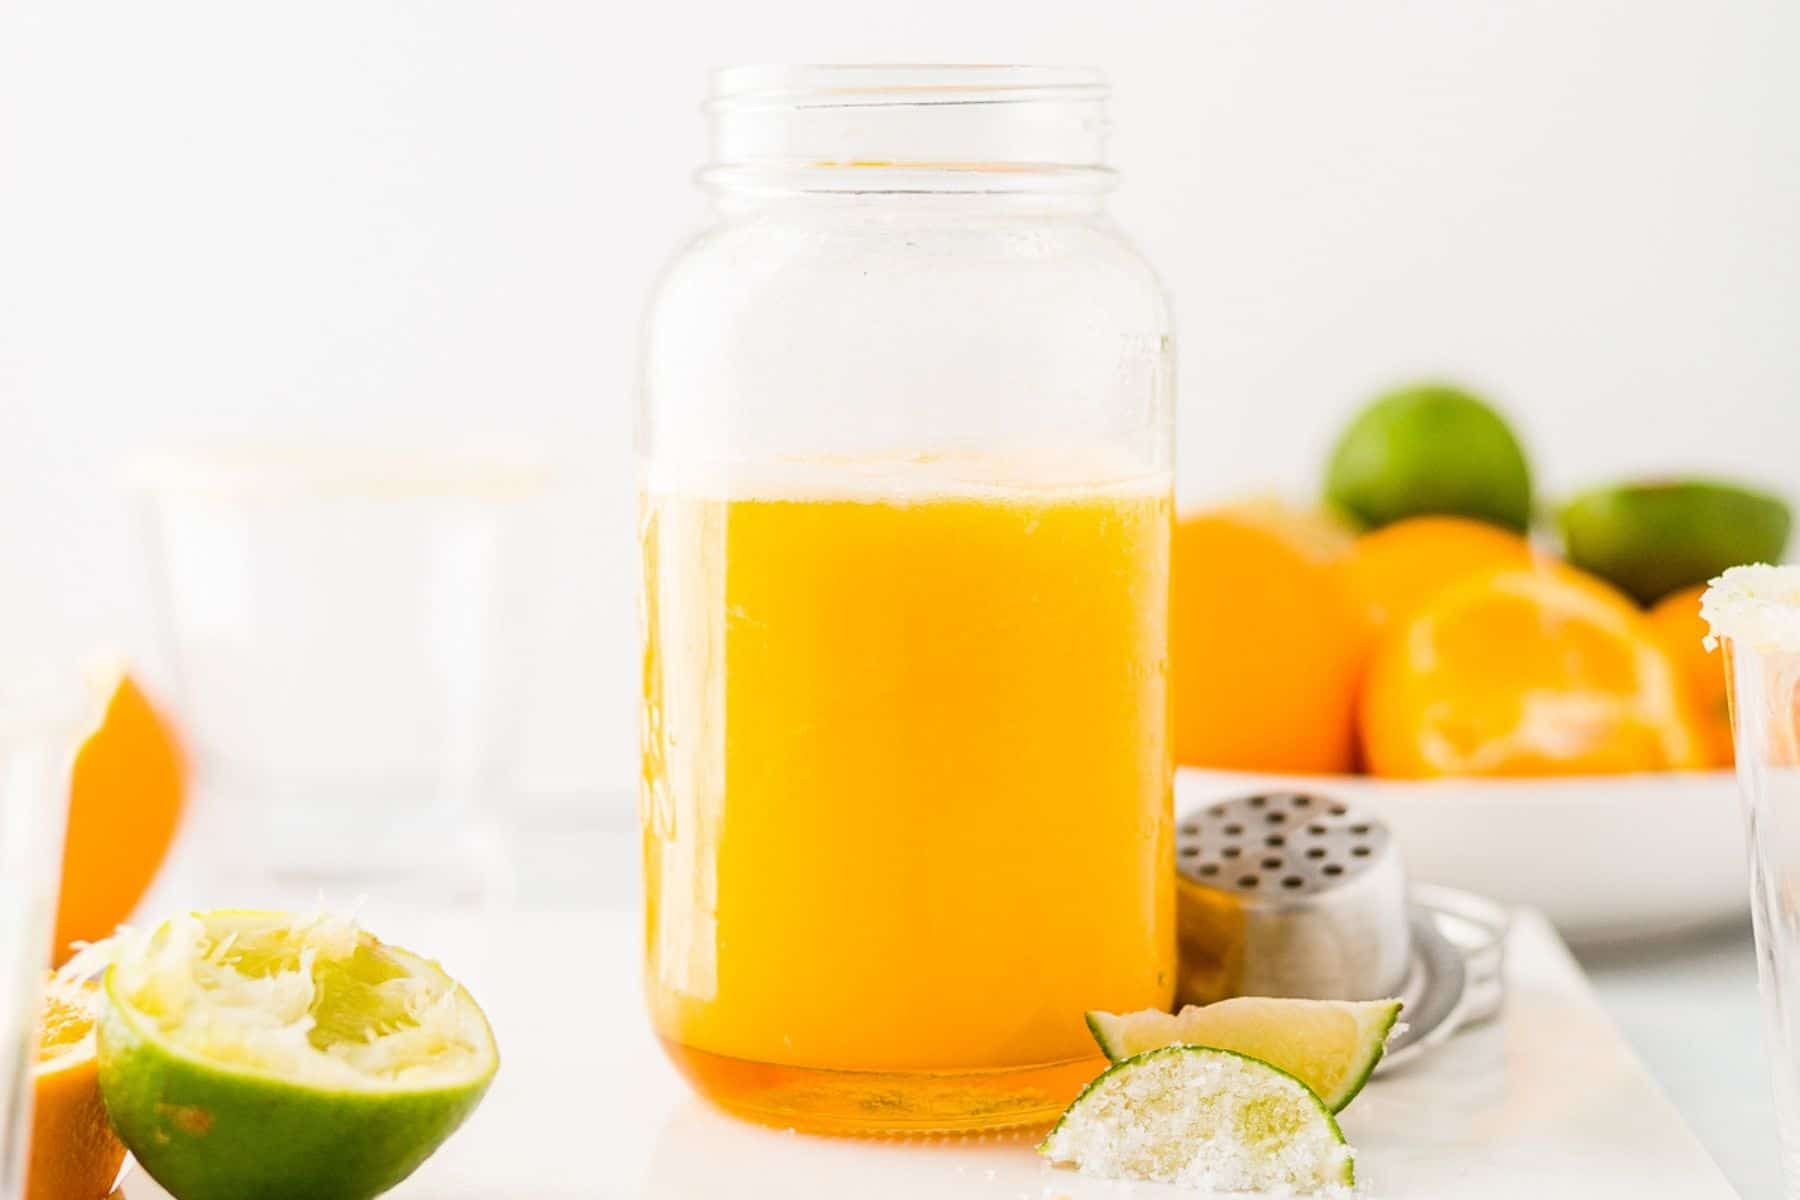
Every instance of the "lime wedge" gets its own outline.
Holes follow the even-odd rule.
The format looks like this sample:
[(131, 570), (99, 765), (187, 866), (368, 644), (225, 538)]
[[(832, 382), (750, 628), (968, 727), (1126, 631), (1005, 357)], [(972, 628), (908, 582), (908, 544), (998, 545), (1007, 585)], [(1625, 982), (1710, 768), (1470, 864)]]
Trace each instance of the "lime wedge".
[(1117, 1061), (1160, 1047), (1183, 1044), (1230, 1050), (1268, 1062), (1302, 1080), (1336, 1114), (1358, 1094), (1379, 1061), (1403, 1005), (1397, 999), (1356, 1002), (1239, 997), (1203, 1006), (1188, 1005), (1174, 1015), (1156, 1009), (1121, 1015), (1089, 1011), (1086, 1022), (1107, 1058)]
[(100, 1088), (111, 1122), (144, 1169), (178, 1200), (369, 1200), (410, 1175), (475, 1110), (499, 1064), (491, 1029), (470, 996), (436, 964), (374, 938), (343, 916), (217, 910), (176, 919), (147, 934), (126, 934), (105, 948), (104, 1007), (98, 1030)]
[(1304, 1083), (1272, 1065), (1231, 1051), (1176, 1044), (1118, 1061), (1083, 1089), (1038, 1150), (1048, 1159), (1103, 1178), (1165, 1182), (1221, 1192), (1285, 1191), (1295, 1195), (1347, 1191), (1354, 1183), (1353, 1153), (1330, 1111)]

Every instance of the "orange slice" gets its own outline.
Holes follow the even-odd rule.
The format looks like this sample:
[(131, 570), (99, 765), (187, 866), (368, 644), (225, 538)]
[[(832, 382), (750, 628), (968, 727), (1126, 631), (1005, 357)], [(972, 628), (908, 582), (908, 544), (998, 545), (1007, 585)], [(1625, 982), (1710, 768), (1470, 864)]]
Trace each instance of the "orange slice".
[(59, 964), (69, 956), (71, 941), (104, 939), (126, 920), (157, 874), (176, 832), (184, 793), (184, 764), (173, 734), (130, 675), (119, 672), (109, 675), (109, 697), (102, 722), (80, 748), (74, 763), (60, 894), (53, 944), (53, 960)]
[(1704, 766), (1703, 740), (1679, 673), (1646, 617), (1621, 594), (1564, 566), (1490, 571), (1453, 585), (1385, 637), (1372, 662), (1362, 695), (1360, 729), (1366, 761), (1375, 774), (1403, 777), (1454, 775), (1547, 775), (1641, 771)]
[(1529, 543), (1517, 534), (1488, 523), (1464, 517), (1432, 515), (1407, 518), (1360, 537), (1342, 567), (1349, 591), (1376, 629), (1406, 620), (1447, 586), (1471, 575), (1507, 566), (1526, 567), (1533, 561)]
[(51, 980), (44, 999), (38, 1058), (33, 1070), (34, 1108), (26, 1200), (102, 1200), (111, 1193), (127, 1151), (109, 1125), (99, 1087), (94, 1030), (99, 1000), (96, 984)]

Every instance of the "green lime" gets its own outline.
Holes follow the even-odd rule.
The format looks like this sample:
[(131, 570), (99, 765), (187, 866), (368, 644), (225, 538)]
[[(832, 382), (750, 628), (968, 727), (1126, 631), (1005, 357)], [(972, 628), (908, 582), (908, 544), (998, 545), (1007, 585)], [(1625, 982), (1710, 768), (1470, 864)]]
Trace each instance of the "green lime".
[(1230, 1051), (1199, 1046), (1175, 1045), (1151, 1050), (1116, 1063), (1090, 1083), (1072, 1103), (1038, 1149), (1047, 1158), (1105, 1178), (1173, 1183), (1214, 1192), (1332, 1193), (1354, 1185), (1353, 1154), (1331, 1112), (1301, 1080), (1265, 1062)]
[(1559, 514), (1566, 555), (1570, 563), (1607, 579), (1646, 605), (1682, 588), (1706, 582), (1733, 565), (1779, 561), (1791, 530), (1788, 504), (1773, 495), (1722, 482), (1689, 480), (1645, 482), (1592, 490), (1571, 500)]
[(1156, 1009), (1121, 1015), (1102, 1012), (1088, 1012), (1087, 1025), (1108, 1058), (1117, 1061), (1156, 1048), (1177, 1044), (1198, 1045), (1234, 1051), (1269, 1063), (1304, 1081), (1335, 1115), (1359, 1093), (1381, 1058), (1403, 1004), (1396, 999), (1360, 1002), (1238, 997), (1203, 1006), (1189, 1005), (1174, 1015)]
[(1503, 418), (1480, 398), (1453, 386), (1427, 383), (1390, 393), (1369, 404), (1342, 433), (1327, 464), (1326, 496), (1369, 526), (1378, 527), (1410, 516), (1432, 514), (1462, 515), (1520, 531), (1528, 529), (1532, 516), (1530, 471), (1521, 445)]
[(109, 1119), (143, 1168), (177, 1200), (366, 1200), (388, 1190), (412, 1173), (476, 1108), (499, 1064), (491, 1029), (471, 997), (434, 963), (381, 942), (341, 916), (217, 910), (168, 921), (152, 933), (127, 935), (112, 949), (98, 1034), (99, 1080)]

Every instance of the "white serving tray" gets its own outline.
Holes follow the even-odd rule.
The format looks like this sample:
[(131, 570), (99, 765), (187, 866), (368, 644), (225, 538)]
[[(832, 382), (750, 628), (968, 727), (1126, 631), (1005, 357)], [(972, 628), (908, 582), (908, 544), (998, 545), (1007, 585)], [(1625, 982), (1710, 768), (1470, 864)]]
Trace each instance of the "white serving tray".
[[(1021, 1137), (881, 1141), (820, 1138), (756, 1127), (721, 1115), (693, 1096), (669, 1067), (647, 1029), (639, 993), (640, 914), (620, 909), (517, 913), (488, 919), (394, 914), (373, 909), (364, 915), (382, 935), (438, 956), (482, 1000), (500, 1037), (503, 1065), (491, 1095), (467, 1127), (393, 1196), (398, 1200), (715, 1200), (963, 1200), (1107, 1200), (1197, 1197), (1198, 1193), (1157, 1186), (1111, 1184), (1047, 1166)], [(1541, 915), (1521, 913), (1508, 943), (1510, 1001), (1499, 1023), (1468, 1032), (1410, 1067), (1374, 1081), (1344, 1116), (1345, 1132), (1358, 1148), (1362, 1193), (1373, 1200), (1729, 1200), (1733, 1191), (1602, 1011), (1577, 967)], [(163, 1200), (162, 1192), (138, 1172), (127, 1183), (128, 1200)]]
[(1565, 937), (1584, 945), (1681, 934), (1748, 915), (1748, 884), (1735, 779), (1729, 770), (1532, 779), (1387, 780), (1364, 776), (1291, 776), (1182, 768), (1177, 774), (1176, 803), (1178, 814), (1230, 796), (1272, 790), (1298, 790), (1327, 795), (1365, 806), (1390, 825), (1413, 879), (1449, 885), (1545, 912)]

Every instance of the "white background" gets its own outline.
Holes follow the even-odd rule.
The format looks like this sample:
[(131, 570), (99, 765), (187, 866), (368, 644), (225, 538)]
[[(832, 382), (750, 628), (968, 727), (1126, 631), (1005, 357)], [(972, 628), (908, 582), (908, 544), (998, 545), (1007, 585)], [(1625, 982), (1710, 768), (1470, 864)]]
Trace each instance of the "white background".
[(245, 2), (9, 0), (0, 24), (0, 647), (119, 645), (154, 662), (142, 575), (116, 474), (136, 446), (249, 437), (451, 442), (497, 433), (544, 442), (561, 474), (548, 519), (525, 769), (534, 789), (625, 788), (633, 775), (631, 438), (634, 337), (642, 297), (662, 257), (704, 214), (687, 178), (705, 154), (699, 106), (707, 66), (744, 61), (1067, 61), (1101, 64), (1115, 80), (1117, 211), (1176, 293), (1182, 370), (1182, 495), (1192, 501), (1248, 488), (1310, 489), (1336, 421), (1371, 390), (1414, 372), (1450, 373), (1488, 390), (1516, 416), (1551, 493), (1609, 474), (1673, 467), (1741, 471), (1788, 489), (1800, 431), (1800, 6), (1783, 0), (1668, 3), (1586, 0), (1129, 3), (1067, 0), (608, 4), (562, 0)]

